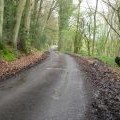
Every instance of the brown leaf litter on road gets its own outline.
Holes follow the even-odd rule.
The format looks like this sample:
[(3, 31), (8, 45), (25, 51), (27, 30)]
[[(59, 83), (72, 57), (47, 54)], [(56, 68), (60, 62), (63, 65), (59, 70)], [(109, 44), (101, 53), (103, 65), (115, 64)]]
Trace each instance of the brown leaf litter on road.
[(75, 58), (76, 61), (80, 66), (84, 72), (86, 76), (86, 80), (90, 81), (90, 83), (93, 87), (92, 88), (94, 92), (93, 93), (93, 101), (88, 111), (88, 120), (120, 120), (120, 74), (109, 67), (104, 63), (98, 59), (96, 58), (83, 57), (79, 57), (75, 55), (71, 55)]
[(14, 75), (22, 70), (23, 70), (32, 66), (39, 62), (40, 62), (47, 58), (49, 54), (49, 52), (42, 53), (38, 52), (37, 53), (33, 53), (27, 56), (24, 56), (19, 59), (16, 60), (11, 62), (8, 62), (0, 60), (0, 80), (2, 80), (8, 78), (9, 78), (9, 77)]

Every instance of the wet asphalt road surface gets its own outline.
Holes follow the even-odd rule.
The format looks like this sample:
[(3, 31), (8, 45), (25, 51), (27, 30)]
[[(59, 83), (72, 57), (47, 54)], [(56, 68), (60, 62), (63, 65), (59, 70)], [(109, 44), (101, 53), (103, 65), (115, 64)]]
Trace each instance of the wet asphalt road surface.
[(85, 119), (85, 115), (89, 101), (87, 93), (85, 84), (84, 83), (84, 76), (80, 70), (79, 70), (78, 66), (74, 60), (74, 59), (67, 55), (59, 53), (52, 52), (49, 58), (41, 64), (39, 64), (36, 66), (22, 73), (21, 73), (15, 77), (0, 83), (0, 120), (81, 120)]

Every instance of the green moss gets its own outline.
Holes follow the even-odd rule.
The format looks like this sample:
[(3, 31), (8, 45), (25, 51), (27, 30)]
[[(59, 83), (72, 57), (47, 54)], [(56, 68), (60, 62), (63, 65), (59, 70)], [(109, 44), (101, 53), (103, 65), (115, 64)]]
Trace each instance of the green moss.
[(15, 54), (8, 52), (8, 53), (3, 55), (3, 59), (7, 61), (12, 61), (16, 59), (16, 58)]
[(98, 58), (109, 65), (114, 66), (116, 66), (114, 59), (114, 57), (102, 56), (97, 56)]
[(0, 50), (0, 55), (1, 59), (8, 61), (12, 61), (16, 59), (17, 57), (17, 55), (12, 51), (5, 48), (2, 50)]
[[(103, 56), (99, 56), (95, 55), (97, 56), (90, 56), (93, 58), (97, 58), (104, 62), (105, 63), (113, 67), (117, 67), (116, 63), (115, 62), (115, 58), (113, 57)], [(84, 51), (82, 51), (78, 54), (75, 55), (82, 56), (88, 56), (86, 52)], [(71, 52), (66, 52), (69, 53)]]

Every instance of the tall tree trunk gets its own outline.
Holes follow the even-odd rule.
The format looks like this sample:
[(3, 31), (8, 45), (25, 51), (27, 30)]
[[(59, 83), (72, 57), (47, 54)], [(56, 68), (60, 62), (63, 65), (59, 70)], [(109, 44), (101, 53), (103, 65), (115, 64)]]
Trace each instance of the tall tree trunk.
[(61, 15), (63, 12), (62, 13), (62, 9), (61, 5), (62, 7), (61, 2), (62, 1), (58, 0), (59, 4), (59, 19), (58, 23), (59, 25), (59, 30), (58, 37), (59, 35), (58, 46), (58, 50), (61, 50), (62, 44), (62, 36), (63, 38), (62, 34), (62, 30), (63, 28), (61, 22), (62, 24), (62, 19)]
[(26, 3), (26, 0), (20, 0), (18, 6), (16, 13), (16, 19), (14, 28), (13, 33), (13, 38), (12, 36), (13, 40), (13, 45), (16, 50), (17, 50), (17, 41), (20, 27), (21, 21), (21, 20), (23, 13)]
[(77, 25), (75, 37), (74, 44), (74, 53), (78, 53), (78, 39), (79, 29), (79, 25), (80, 19), (79, 21), (80, 17), (79, 19), (80, 15), (80, 4), (79, 2), (79, 7), (77, 19)]
[(26, 5), (25, 12), (24, 25), (25, 28), (24, 31), (27, 37), (29, 34), (30, 26), (31, 20), (31, 16), (32, 4), (32, 0), (27, 0)]
[(44, 0), (41, 0), (38, 6), (39, 9), (36, 14), (35, 27), (38, 25), (38, 22), (40, 18), (41, 14), (42, 7), (43, 1)]
[[(89, 23), (88, 27), (89, 35), (89, 40), (87, 42), (88, 54), (88, 56), (91, 56), (91, 52), (90, 45), (91, 33), (91, 25)], [(91, 16), (90, 19), (91, 21)]]
[(77, 24), (75, 37), (74, 44), (74, 53), (78, 53), (79, 49), (79, 40), (80, 34), (79, 36), (80, 32), (80, 28), (79, 30), (80, 24), (80, 8), (81, 0), (79, 0), (78, 7), (77, 20)]
[(2, 44), (2, 39), (3, 27), (3, 22), (4, 10), (4, 0), (0, 0), (0, 44)]
[(59, 37), (58, 46), (58, 50), (61, 50), (62, 49), (62, 45), (64, 41), (63, 42), (64, 36), (63, 30), (65, 30), (68, 26), (68, 22), (72, 12), (70, 8), (71, 8), (72, 2), (72, 0), (58, 0), (59, 8)]
[(23, 34), (20, 42), (21, 46), (21, 49), (26, 52), (27, 52), (27, 50), (26, 46), (27, 48), (26, 43), (29, 38), (30, 26), (31, 20), (31, 16), (32, 4), (32, 0), (27, 0), (26, 2), (25, 11), (24, 20), (24, 24), (23, 28), (24, 26), (23, 30)]
[[(53, 6), (55, 1), (53, 0), (51, 0), (50, 6), (48, 6), (48, 12), (45, 17), (44, 20), (43, 24), (41, 26), (40, 25), (41, 20), (40, 22), (41, 14), (42, 6), (44, 1), (45, 0), (41, 0), (40, 3), (38, 14), (35, 26), (38, 27), (36, 26), (40, 26), (40, 28), (40, 30), (38, 30), (34, 33), (37, 34), (41, 35), (40, 36), (40, 39), (44, 33), (47, 23), (51, 15)], [(41, 42), (39, 38), (37, 45), (37, 48), (40, 49), (40, 48), (41, 44), (40, 46)]]
[(94, 28), (93, 37), (92, 50), (92, 56), (94, 54), (95, 44), (96, 32), (96, 15), (98, 7), (98, 1), (100, 0), (96, 0), (96, 6), (94, 16)]
[(52, 0), (49, 10), (48, 14), (47, 15), (43, 26), (41, 32), (41, 36), (43, 34), (48, 21), (50, 17), (52, 12), (52, 8), (55, 1), (53, 0)]

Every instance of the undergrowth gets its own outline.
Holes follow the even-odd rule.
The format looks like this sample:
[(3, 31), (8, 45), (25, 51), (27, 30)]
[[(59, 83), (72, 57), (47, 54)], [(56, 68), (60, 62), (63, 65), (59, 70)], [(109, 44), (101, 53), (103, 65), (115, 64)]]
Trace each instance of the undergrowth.
[[(100, 55), (102, 56), (95, 55), (94, 56), (90, 56), (88, 57), (96, 58), (100, 59), (100, 60), (109, 65), (112, 67), (118, 67), (115, 62), (115, 58), (113, 57), (104, 56)], [(75, 55), (80, 56), (84, 56), (82, 57), (87, 56), (88, 56), (87, 52), (83, 51), (82, 51), (79, 53)], [(71, 52), (66, 52), (64, 52), (69, 54), (70, 53), (71, 55)], [(72, 52), (74, 55), (75, 53)]]
[(0, 49), (0, 59), (7, 61), (12, 61), (17, 59), (17, 56), (15, 52), (14, 51), (14, 50), (8, 48), (2, 47), (2, 49)]
[(114, 57), (102, 56), (97, 56), (97, 58), (98, 58), (107, 64), (114, 67), (118, 67), (117, 66), (115, 62), (115, 58)]

